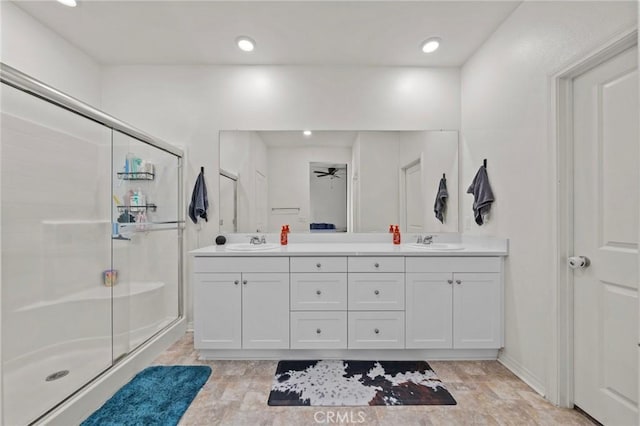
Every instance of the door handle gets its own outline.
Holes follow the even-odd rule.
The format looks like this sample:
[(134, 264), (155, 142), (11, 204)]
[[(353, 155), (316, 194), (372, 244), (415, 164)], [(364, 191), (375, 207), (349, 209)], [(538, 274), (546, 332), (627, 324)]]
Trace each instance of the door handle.
[(586, 268), (590, 266), (591, 262), (589, 258), (585, 256), (573, 256), (568, 258), (568, 264), (571, 269), (582, 269)]

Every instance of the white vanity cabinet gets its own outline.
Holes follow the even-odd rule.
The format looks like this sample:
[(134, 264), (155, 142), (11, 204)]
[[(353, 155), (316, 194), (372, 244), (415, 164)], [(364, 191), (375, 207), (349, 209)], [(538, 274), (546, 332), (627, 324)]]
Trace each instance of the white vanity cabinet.
[(288, 258), (209, 258), (201, 257), (194, 260), (194, 330), (194, 346), (199, 349), (289, 349), (289, 271)]
[(502, 301), (501, 259), (497, 257), (485, 258), (407, 258), (406, 291), (407, 300), (406, 313), (406, 348), (425, 349), (497, 349), (503, 346), (502, 337), (502, 320), (503, 316)]
[(303, 359), (324, 357), (348, 359), (355, 356), (365, 359), (495, 359), (503, 343), (503, 257), (507, 248), (494, 254), (425, 254), (391, 248), (387, 254), (378, 247), (359, 246), (352, 252), (333, 252), (329, 243), (318, 251), (303, 247), (290, 246), (273, 253), (229, 254), (217, 248), (212, 254), (198, 250), (193, 263), (194, 319), (194, 345), (204, 359), (226, 358)]

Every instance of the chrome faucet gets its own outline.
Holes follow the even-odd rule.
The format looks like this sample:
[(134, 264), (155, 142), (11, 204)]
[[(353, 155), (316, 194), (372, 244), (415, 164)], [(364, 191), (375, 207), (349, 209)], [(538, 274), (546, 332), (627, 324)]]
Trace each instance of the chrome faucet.
[(249, 244), (259, 245), (260, 244), (266, 244), (266, 239), (264, 235), (260, 236), (262, 237), (256, 236), (252, 236), (250, 240)]
[(423, 244), (428, 245), (433, 243), (433, 235), (427, 235), (423, 237), (424, 236), (419, 235), (417, 238), (416, 244)]

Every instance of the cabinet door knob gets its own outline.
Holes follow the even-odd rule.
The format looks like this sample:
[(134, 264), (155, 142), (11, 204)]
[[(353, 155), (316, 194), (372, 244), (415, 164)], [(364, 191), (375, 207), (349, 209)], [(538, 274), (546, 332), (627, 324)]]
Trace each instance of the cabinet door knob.
[(246, 280), (244, 280), (242, 281), (243, 285), (246, 285), (248, 281)]
[(375, 263), (374, 266), (376, 268), (380, 267), (379, 266), (379, 263)]
[(447, 284), (451, 284), (454, 282), (452, 281), (454, 280), (450, 279), (446, 281), (449, 283)]
[(456, 280), (456, 284), (459, 284), (457, 285), (461, 284), (461, 280)]
[(374, 293), (375, 295), (379, 295), (380, 291), (379, 293), (379, 290), (375, 290)]
[(317, 295), (321, 295), (322, 291), (321, 293), (321, 290), (317, 290), (316, 293)]
[(240, 284), (239, 283), (239, 280), (235, 280), (234, 283), (236, 285)]
[(321, 263), (317, 263), (316, 266), (318, 268), (322, 267), (321, 266)]
[(377, 329), (374, 329), (374, 333), (377, 334), (379, 334), (380, 330), (379, 332), (379, 329), (375, 328)]
[(316, 331), (317, 334), (321, 334), (321, 329), (318, 328)]

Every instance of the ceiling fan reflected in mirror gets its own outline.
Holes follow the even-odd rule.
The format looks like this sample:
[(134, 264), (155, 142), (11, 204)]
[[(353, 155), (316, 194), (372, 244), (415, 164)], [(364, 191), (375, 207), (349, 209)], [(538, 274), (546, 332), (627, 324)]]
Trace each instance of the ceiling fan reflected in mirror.
[(315, 177), (322, 178), (320, 177), (340, 178), (342, 174), (342, 173), (345, 169), (344, 168), (328, 167), (326, 173), (325, 171), (317, 170), (312, 171), (318, 176)]

